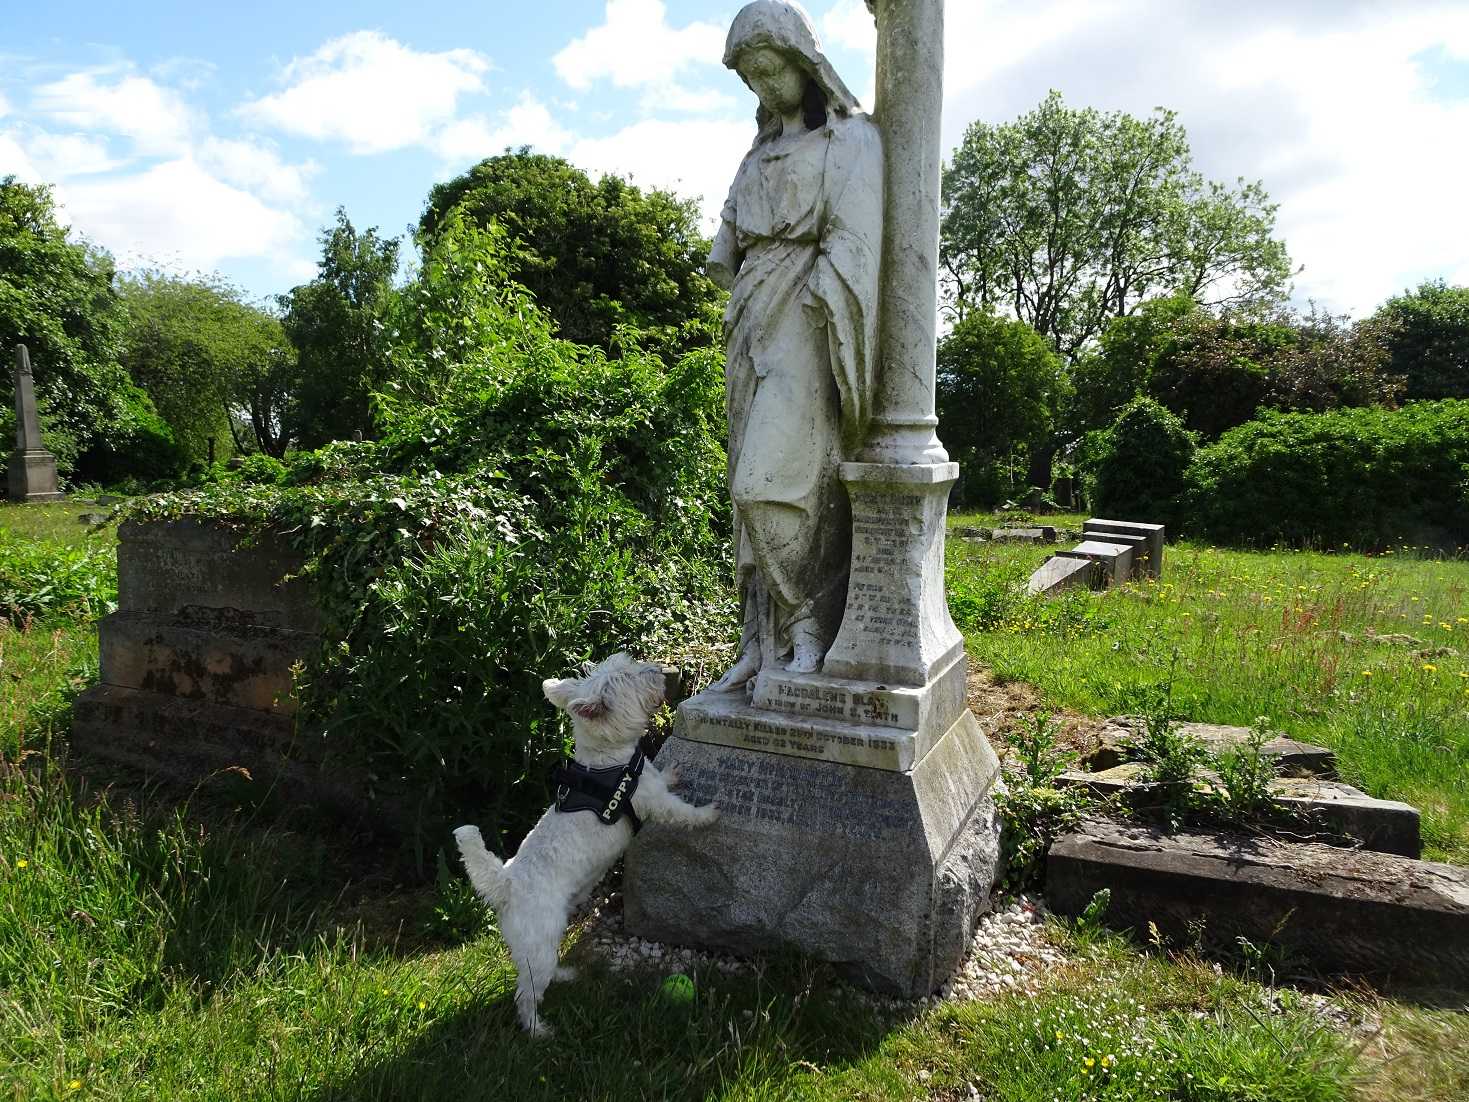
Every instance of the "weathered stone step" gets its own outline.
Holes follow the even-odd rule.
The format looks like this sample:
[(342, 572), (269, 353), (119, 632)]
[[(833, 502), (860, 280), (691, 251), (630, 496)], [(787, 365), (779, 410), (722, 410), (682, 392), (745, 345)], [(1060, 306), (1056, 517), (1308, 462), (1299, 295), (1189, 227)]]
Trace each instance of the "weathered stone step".
[(1206, 943), (1232, 946), (1237, 937), (1298, 951), (1323, 970), (1370, 973), (1416, 984), (1469, 986), (1469, 869), (1380, 853), (1260, 838), (1163, 833), (1113, 821), (1090, 820), (1052, 845), (1047, 864), (1047, 902), (1058, 914), (1078, 916), (1101, 888), (1111, 890), (1106, 925), (1147, 939), (1151, 922), (1172, 945), (1187, 945), (1200, 929)]
[[(1421, 853), (1421, 817), (1418, 809), (1406, 803), (1376, 799), (1349, 785), (1319, 778), (1279, 778), (1269, 783), (1272, 795), (1278, 805), (1308, 817), (1308, 821), (1344, 831), (1367, 849), (1417, 858)], [(1098, 772), (1067, 771), (1057, 778), (1057, 786), (1082, 786), (1103, 797), (1143, 788), (1147, 764), (1133, 762)], [(1217, 782), (1217, 776), (1206, 772), (1199, 776), (1199, 783), (1206, 784)]]

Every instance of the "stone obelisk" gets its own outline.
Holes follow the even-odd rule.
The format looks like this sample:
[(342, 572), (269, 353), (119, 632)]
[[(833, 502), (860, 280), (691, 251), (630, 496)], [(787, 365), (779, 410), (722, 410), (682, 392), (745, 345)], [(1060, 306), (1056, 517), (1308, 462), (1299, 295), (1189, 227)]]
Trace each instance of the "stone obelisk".
[(27, 349), (24, 344), (17, 344), (14, 351), (16, 365), (14, 386), (17, 434), (16, 448), (10, 457), (8, 469), (8, 498), (20, 502), (48, 502), (64, 500), (64, 496), (59, 490), (57, 467), (55, 457), (45, 449), (40, 429), (32, 372)]
[(876, 391), (871, 429), (863, 447), (839, 469), (851, 503), (852, 545), (845, 618), (818, 674), (765, 665), (745, 693), (705, 691), (679, 705), (674, 733), (655, 763), (682, 769), (687, 799), (721, 804), (721, 820), (695, 832), (648, 823), (627, 852), (624, 914), (628, 931), (649, 939), (743, 954), (799, 951), (824, 959), (860, 984), (912, 998), (933, 991), (961, 960), (977, 917), (986, 908), (999, 861), (999, 835), (993, 797), (999, 762), (967, 704), (964, 643), (947, 610), (943, 565), (946, 498), (959, 473), (937, 438), (934, 408), (944, 0), (870, 0), (878, 25), (876, 122), (883, 141), (884, 197)]

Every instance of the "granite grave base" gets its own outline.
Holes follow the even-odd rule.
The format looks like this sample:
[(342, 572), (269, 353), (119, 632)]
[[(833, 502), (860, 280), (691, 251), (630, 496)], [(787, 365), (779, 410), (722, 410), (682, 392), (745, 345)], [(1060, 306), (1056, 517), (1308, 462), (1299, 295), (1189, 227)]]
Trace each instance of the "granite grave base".
[[(975, 717), (966, 711), (916, 764), (906, 772), (697, 741), (674, 735), (658, 754), (657, 765), (682, 768), (681, 795), (695, 803), (718, 802), (723, 815), (714, 825), (694, 830), (647, 823), (626, 856), (624, 924), (636, 936), (705, 950), (750, 955), (796, 951), (830, 962), (845, 977), (870, 989), (911, 998), (933, 992), (959, 963), (1000, 868), (999, 831), (993, 797), (999, 763)], [(771, 730), (793, 722), (780, 715), (766, 715)]]

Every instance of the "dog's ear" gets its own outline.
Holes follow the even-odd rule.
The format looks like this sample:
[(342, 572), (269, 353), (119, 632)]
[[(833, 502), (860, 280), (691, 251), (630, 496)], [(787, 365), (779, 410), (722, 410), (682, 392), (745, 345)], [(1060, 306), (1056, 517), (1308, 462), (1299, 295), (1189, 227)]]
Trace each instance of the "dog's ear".
[(543, 681), (542, 687), (544, 696), (555, 706), (567, 711), (580, 683), (578, 679), (561, 679), (551, 678)]
[(572, 701), (568, 710), (574, 715), (586, 720), (599, 720), (605, 717), (610, 710), (609, 705), (601, 698), (586, 697)]

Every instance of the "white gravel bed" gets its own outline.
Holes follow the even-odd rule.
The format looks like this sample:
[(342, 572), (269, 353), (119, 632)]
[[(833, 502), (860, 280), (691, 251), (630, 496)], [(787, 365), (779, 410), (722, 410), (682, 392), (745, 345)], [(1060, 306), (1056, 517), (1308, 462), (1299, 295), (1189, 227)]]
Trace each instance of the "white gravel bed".
[[(914, 1001), (882, 999), (893, 1008), (930, 1005), (944, 1001), (968, 1001), (1010, 988), (1023, 986), (1026, 980), (1066, 960), (1066, 955), (1048, 941), (1045, 930), (1046, 911), (1040, 898), (1024, 895), (1011, 898), (996, 898), (997, 908), (981, 918), (964, 961), (934, 995)], [(665, 969), (670, 972), (690, 971), (710, 965), (729, 975), (752, 969), (751, 963), (741, 958), (670, 946), (627, 935), (622, 926), (621, 893), (611, 881), (603, 881), (584, 908), (580, 945), (607, 959), (615, 972), (646, 968)]]

